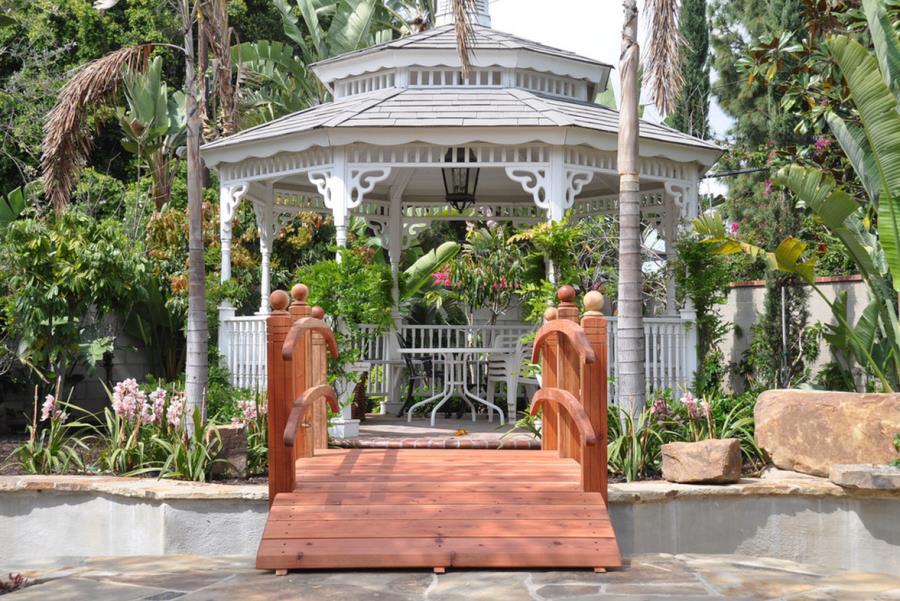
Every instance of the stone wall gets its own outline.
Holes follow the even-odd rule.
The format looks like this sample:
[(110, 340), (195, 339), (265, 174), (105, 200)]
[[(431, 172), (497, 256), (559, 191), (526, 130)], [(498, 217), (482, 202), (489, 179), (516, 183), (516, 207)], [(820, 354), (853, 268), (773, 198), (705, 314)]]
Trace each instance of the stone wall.
[[(686, 553), (741, 554), (789, 560), (841, 569), (900, 574), (900, 523), (897, 519), (900, 497), (897, 493), (868, 494), (846, 490), (822, 479), (777, 472), (763, 479), (746, 479), (737, 484), (720, 486), (696, 486), (654, 482), (615, 484), (610, 487), (611, 516), (622, 553)], [(65, 556), (189, 554), (255, 556), (267, 514), (266, 486), (229, 486), (134, 479), (71, 477), (0, 477), (0, 548), (10, 561)]]

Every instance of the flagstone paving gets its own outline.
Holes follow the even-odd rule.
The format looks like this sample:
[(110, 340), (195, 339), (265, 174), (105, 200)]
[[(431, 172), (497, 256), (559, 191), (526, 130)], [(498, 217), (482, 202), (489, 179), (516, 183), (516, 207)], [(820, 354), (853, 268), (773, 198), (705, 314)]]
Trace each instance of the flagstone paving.
[(900, 576), (840, 571), (779, 560), (737, 556), (683, 555), (641, 555), (630, 558), (623, 569), (603, 574), (581, 571), (485, 571), (451, 570), (442, 575), (420, 572), (393, 571), (292, 573), (283, 577), (253, 569), (253, 558), (215, 558), (186, 556), (93, 558), (64, 558), (6, 566), (0, 558), (0, 574), (22, 573), (33, 585), (4, 597), (3, 601), (51, 600), (56, 601), (353, 601), (497, 601), (516, 600), (557, 601), (645, 601), (668, 600), (688, 601), (721, 599), (815, 601), (900, 601)]

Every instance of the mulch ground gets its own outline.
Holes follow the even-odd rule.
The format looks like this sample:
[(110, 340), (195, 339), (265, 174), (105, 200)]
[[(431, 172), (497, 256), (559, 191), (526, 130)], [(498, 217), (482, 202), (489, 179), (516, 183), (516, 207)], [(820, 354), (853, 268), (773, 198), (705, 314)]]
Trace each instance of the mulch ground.
[(26, 473), (20, 468), (16, 459), (13, 454), (15, 449), (28, 439), (23, 435), (0, 435), (0, 475), (22, 475)]

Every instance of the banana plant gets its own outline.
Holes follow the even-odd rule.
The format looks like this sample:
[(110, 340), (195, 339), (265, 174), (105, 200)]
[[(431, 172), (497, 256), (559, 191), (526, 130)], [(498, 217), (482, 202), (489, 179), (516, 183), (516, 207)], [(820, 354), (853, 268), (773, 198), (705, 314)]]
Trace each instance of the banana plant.
[(181, 91), (170, 93), (166, 84), (162, 79), (162, 57), (155, 57), (146, 72), (130, 74), (124, 81), (126, 107), (117, 108), (117, 115), (123, 135), (121, 142), (124, 149), (135, 155), (148, 166), (153, 183), (153, 197), (157, 210), (161, 209), (171, 196), (171, 186), (176, 174), (177, 162), (176, 149), (185, 143), (186, 131), (185, 98)]
[(296, 45), (296, 49), (279, 42), (263, 41), (241, 44), (232, 48), (232, 63), (236, 66), (240, 101), (246, 114), (241, 126), (252, 126), (328, 100), (329, 92), (307, 68), (314, 63), (419, 31), (431, 25), (431, 17), (434, 13), (433, 0), (271, 0), (281, 18), (285, 34)]
[(409, 301), (433, 278), (433, 274), (444, 265), (456, 257), (462, 248), (458, 243), (450, 241), (445, 243), (423, 255), (411, 266), (402, 273), (400, 279), (400, 298), (401, 302)]
[(237, 45), (232, 48), (232, 64), (236, 66), (241, 108), (241, 127), (250, 127), (308, 107), (309, 99), (318, 97), (319, 89), (314, 78), (295, 55), (292, 47), (282, 42), (261, 40)]
[[(862, 0), (863, 7), (874, 48), (874, 54), (846, 34), (832, 37), (827, 44), (846, 84), (855, 114), (853, 121), (834, 113), (827, 114), (827, 122), (860, 180), (866, 199), (858, 200), (819, 169), (795, 165), (781, 169), (773, 180), (791, 191), (845, 247), (869, 289), (871, 301), (855, 325), (850, 323), (847, 297), (844, 293), (831, 302), (815, 284), (815, 259), (802, 260), (805, 244), (793, 238), (786, 239), (774, 252), (769, 253), (726, 235), (724, 223), (710, 214), (695, 221), (694, 226), (719, 253), (743, 252), (755, 256), (763, 254), (773, 268), (799, 275), (830, 305), (836, 324), (827, 326), (826, 339), (833, 347), (844, 351), (875, 375), (885, 390), (900, 390), (900, 337), (896, 301), (900, 286), (900, 89), (900, 42), (889, 17), (885, 0)], [(869, 231), (861, 217), (867, 209), (877, 213), (877, 234)]]
[(24, 210), (26, 205), (26, 187), (19, 187), (4, 195), (0, 195), (0, 230), (18, 218)]

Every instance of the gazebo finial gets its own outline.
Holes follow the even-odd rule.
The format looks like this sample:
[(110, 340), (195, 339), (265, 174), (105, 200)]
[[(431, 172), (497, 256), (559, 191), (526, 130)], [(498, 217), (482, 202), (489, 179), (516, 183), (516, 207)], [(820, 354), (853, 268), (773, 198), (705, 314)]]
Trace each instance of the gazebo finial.
[[(474, 14), (471, 15), (471, 23), (487, 27), (491, 27), (491, 21), (489, 0), (471, 0), (474, 7)], [(449, 25), (454, 23), (453, 0), (437, 0), (437, 5), (435, 19), (435, 26)]]

